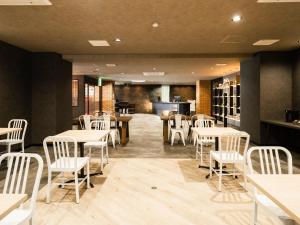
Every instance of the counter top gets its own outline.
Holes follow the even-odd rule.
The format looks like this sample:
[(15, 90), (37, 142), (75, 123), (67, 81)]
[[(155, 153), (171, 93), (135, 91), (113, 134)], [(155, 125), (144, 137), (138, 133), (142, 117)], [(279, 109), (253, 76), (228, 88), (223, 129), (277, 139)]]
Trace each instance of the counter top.
[(264, 120), (260, 121), (262, 122), (274, 125), (285, 127), (293, 129), (299, 129), (300, 131), (300, 124), (298, 125), (291, 122), (286, 122), (282, 120)]
[(155, 104), (192, 104), (189, 102), (152, 102)]

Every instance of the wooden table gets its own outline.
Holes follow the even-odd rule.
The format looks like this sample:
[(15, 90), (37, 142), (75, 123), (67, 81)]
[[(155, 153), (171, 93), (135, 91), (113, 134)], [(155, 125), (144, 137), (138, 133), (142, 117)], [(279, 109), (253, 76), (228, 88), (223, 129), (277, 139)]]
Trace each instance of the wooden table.
[[(163, 138), (164, 144), (165, 144), (169, 143), (168, 138), (169, 136), (168, 131), (169, 133), (168, 128), (168, 124), (169, 118), (170, 116), (165, 115), (161, 115), (160, 118), (163, 122)], [(207, 115), (204, 115), (204, 119), (210, 119), (214, 120), (215, 118), (212, 117)], [(192, 117), (190, 116), (185, 116), (186, 120), (190, 121)]]
[(4, 135), (9, 133), (22, 130), (22, 128), (0, 128), (0, 135)]
[[(80, 157), (84, 157), (84, 143), (89, 142), (93, 142), (98, 141), (104, 137), (109, 133), (109, 130), (69, 130), (62, 133), (55, 135), (57, 137), (66, 136), (74, 138), (77, 142), (79, 146), (80, 153)], [(81, 169), (80, 177), (83, 178), (85, 177), (84, 170), (84, 168)], [(102, 170), (100, 173), (96, 173), (98, 174), (102, 174)], [(93, 187), (92, 183), (91, 186), (92, 187)]]
[(255, 174), (247, 176), (248, 180), (260, 191), (270, 199), (282, 209), (288, 215), (298, 223), (300, 223), (300, 175), (268, 175)]
[[(125, 147), (129, 140), (129, 122), (132, 118), (132, 116), (116, 116), (117, 120), (117, 126), (119, 130), (121, 138), (121, 145)], [(78, 125), (79, 123), (79, 118), (75, 118), (74, 120)], [(111, 121), (114, 121), (114, 119), (112, 116)], [(121, 121), (121, 126), (120, 124)]]
[(0, 221), (7, 215), (12, 211), (18, 207), (27, 199), (27, 195), (25, 194), (0, 194)]

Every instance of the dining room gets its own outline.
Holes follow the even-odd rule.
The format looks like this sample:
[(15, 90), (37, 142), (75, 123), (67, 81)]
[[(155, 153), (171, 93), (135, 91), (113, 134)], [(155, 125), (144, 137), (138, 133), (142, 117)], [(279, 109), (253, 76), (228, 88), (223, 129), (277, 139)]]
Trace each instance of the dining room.
[(0, 225), (19, 225), (23, 224), (56, 225), (82, 224), (95, 225), (175, 225), (213, 224), (222, 225), (267, 225), (300, 224), (300, 174), (300, 37), (299, 22), (300, 0), (239, 0), (232, 2), (221, 0), (202, 1), (146, 0), (89, 0), (0, 0)]

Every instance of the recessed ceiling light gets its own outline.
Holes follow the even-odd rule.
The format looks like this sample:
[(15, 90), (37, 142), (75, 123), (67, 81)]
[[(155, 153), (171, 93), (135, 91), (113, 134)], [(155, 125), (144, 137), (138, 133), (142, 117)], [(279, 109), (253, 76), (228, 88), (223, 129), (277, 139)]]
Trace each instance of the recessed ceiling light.
[(281, 3), (296, 2), (300, 2), (300, 0), (257, 0), (258, 3)]
[(52, 5), (52, 3), (48, 0), (0, 0), (0, 5)]
[(156, 69), (154, 66), (153, 70), (155, 71)]
[(115, 41), (116, 42), (121, 42), (121, 39), (120, 38), (116, 38)]
[(115, 67), (117, 65), (115, 64), (106, 64), (107, 67)]
[(228, 64), (223, 63), (220, 63), (216, 64), (216, 66), (226, 66)]
[(164, 76), (165, 74), (165, 72), (143, 72), (143, 75), (146, 76)]
[(193, 75), (195, 72), (192, 72)]
[(254, 43), (253, 44), (253, 45), (258, 46), (264, 46), (271, 45), (281, 40), (277, 39), (263, 39), (265, 40), (260, 40)]
[(120, 73), (120, 75), (124, 75), (126, 73), (121, 72), (123, 73)]
[(235, 15), (232, 17), (232, 21), (235, 22), (240, 22), (241, 20), (241, 16), (239, 15)]
[(133, 80), (130, 82), (137, 83), (142, 83), (146, 81), (144, 80)]
[(153, 28), (156, 28), (160, 25), (156, 22), (154, 22), (152, 25)]
[(103, 47), (110, 46), (110, 44), (105, 40), (90, 40), (88, 41), (92, 46), (99, 47)]
[(213, 67), (209, 68), (212, 70), (215, 68)]

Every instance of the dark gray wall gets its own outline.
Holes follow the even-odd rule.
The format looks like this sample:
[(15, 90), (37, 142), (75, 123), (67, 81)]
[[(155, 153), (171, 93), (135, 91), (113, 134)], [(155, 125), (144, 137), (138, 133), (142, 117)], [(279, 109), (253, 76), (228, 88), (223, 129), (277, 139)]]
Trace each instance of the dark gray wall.
[(296, 51), (295, 50), (294, 57), (293, 75), (293, 108), (297, 110), (300, 110), (300, 50)]
[(241, 62), (240, 70), (241, 76), (241, 98), (240, 129), (249, 133), (253, 142), (260, 143), (260, 71), (259, 73), (260, 67), (260, 59), (259, 55)]
[(193, 100), (197, 99), (196, 98), (196, 85), (170, 85), (170, 99), (171, 101), (174, 97), (175, 96), (181, 96), (182, 101)]
[(261, 58), (260, 67), (260, 116), (261, 120), (284, 120), (285, 116), (285, 109), (289, 109), (292, 108), (292, 55), (288, 51), (283, 53), (264, 53), (260, 54)]
[(71, 87), (72, 71), (71, 63), (61, 59), (61, 55), (53, 53), (34, 53), (32, 59), (32, 139), (31, 137), (32, 144), (40, 144), (46, 136), (53, 135), (68, 129), (71, 129), (72, 123)]
[(31, 65), (30, 52), (20, 49), (6, 43), (0, 41), (0, 127), (7, 127), (9, 120), (15, 118), (23, 119), (23, 118), (27, 120), (29, 124), (29, 128), (27, 131), (25, 143), (27, 146), (30, 142), (30, 134), (31, 112)]

